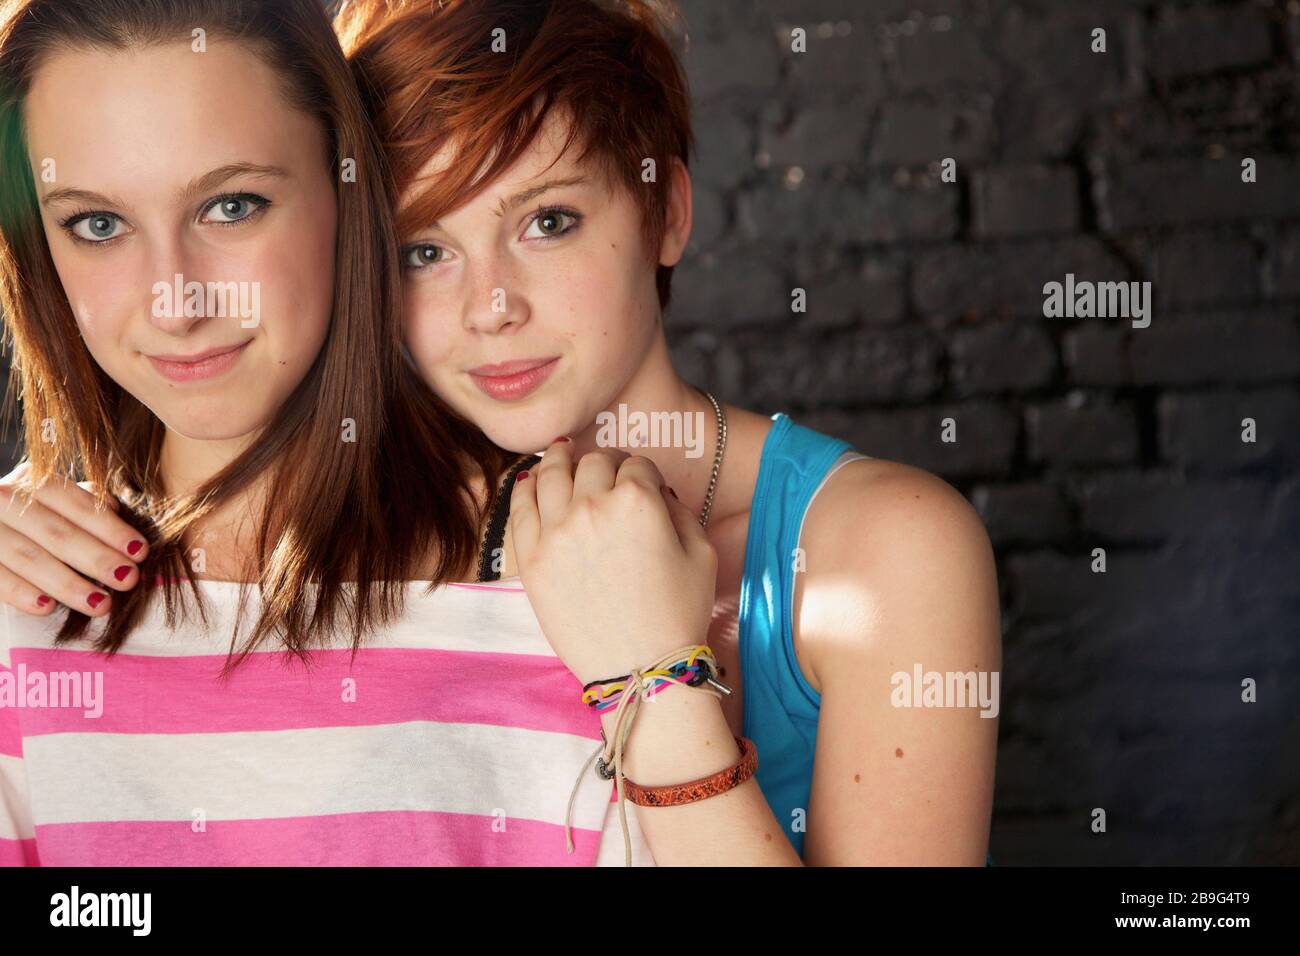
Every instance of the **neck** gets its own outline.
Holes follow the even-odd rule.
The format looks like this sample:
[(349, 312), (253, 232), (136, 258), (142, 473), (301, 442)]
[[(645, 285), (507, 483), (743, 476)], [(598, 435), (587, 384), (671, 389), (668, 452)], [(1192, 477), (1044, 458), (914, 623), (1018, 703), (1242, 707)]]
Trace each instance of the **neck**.
[[(224, 579), (242, 572), (245, 561), (252, 556), (254, 527), (249, 519), (259, 514), (265, 487), (265, 476), (260, 477), (222, 503), (195, 525), (191, 539), (193, 546), (203, 547), (206, 567), (203, 571), (195, 570), (195, 576)], [(165, 494), (170, 501), (194, 493), (205, 483), (239, 457), (256, 437), (255, 433), (228, 439), (214, 440), (191, 439), (168, 428), (164, 437), (159, 462), (159, 472)]]
[[(706, 397), (682, 379), (673, 368), (665, 339), (661, 331), (655, 338), (645, 360), (627, 385), (588, 429), (573, 437), (578, 455), (598, 447), (617, 447), (631, 454), (643, 456), (653, 461), (683, 503), (698, 513), (703, 506), (717, 448), (718, 432), (715, 410)], [(636, 445), (638, 424), (645, 439), (656, 444)]]

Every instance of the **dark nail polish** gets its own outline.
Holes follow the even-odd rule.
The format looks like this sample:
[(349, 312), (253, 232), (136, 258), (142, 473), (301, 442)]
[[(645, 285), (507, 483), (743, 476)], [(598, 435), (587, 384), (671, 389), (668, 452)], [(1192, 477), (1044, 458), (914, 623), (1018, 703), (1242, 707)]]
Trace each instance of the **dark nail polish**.
[(42, 607), (50, 603), (51, 599), (49, 596), (42, 594), (38, 597), (38, 604)]
[(127, 545), (127, 550), (130, 555), (133, 555), (143, 547), (143, 542), (139, 540), (133, 540)]
[(527, 478), (529, 474), (529, 471), (523, 470), (516, 475), (516, 481), (521, 481)]
[(124, 580), (129, 574), (131, 570), (130, 566), (123, 565), (116, 568), (114, 572), (115, 578), (119, 581)]
[(88, 599), (88, 603), (91, 608), (97, 608), (100, 603), (105, 599), (106, 595), (98, 592), (93, 592)]

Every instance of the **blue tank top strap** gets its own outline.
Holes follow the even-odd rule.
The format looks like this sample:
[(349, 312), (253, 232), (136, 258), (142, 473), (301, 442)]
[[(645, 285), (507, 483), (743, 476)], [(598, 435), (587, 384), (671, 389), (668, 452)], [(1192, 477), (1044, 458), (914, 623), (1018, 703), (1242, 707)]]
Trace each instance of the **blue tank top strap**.
[(764, 443), (750, 513), (738, 608), (739, 650), (743, 681), (744, 735), (754, 741), (759, 754), (758, 783), (774, 813), (797, 851), (802, 853), (820, 697), (802, 674), (793, 647), (792, 608), (795, 574), (803, 568), (798, 543), (804, 513), (833, 463), (852, 446), (798, 425), (783, 413), (777, 413)]

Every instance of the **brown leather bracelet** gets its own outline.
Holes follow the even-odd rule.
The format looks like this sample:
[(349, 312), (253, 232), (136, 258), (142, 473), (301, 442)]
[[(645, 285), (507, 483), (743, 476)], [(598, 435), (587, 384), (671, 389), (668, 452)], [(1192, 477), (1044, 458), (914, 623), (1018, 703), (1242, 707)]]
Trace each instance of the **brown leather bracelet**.
[(642, 787), (623, 777), (624, 793), (627, 800), (639, 806), (669, 806), (694, 802), (712, 797), (739, 786), (755, 774), (758, 764), (758, 758), (755, 746), (748, 738), (734, 737), (741, 750), (741, 757), (736, 764), (710, 776), (684, 784), (653, 787)]

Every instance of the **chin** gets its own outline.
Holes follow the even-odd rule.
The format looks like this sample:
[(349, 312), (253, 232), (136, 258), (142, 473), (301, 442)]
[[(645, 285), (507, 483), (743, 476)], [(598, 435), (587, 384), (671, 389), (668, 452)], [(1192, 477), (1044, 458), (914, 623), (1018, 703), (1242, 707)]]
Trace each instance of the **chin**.
[(211, 408), (197, 409), (193, 407), (182, 409), (152, 409), (168, 429), (185, 438), (195, 441), (226, 441), (243, 437), (269, 421), (269, 415), (263, 415), (248, 411), (233, 413), (228, 405), (217, 405)]
[(504, 450), (518, 454), (534, 454), (546, 448), (559, 433), (549, 434), (543, 438), (540, 432), (530, 428), (525, 423), (515, 422), (503, 422), (490, 428), (482, 429), (491, 442)]

